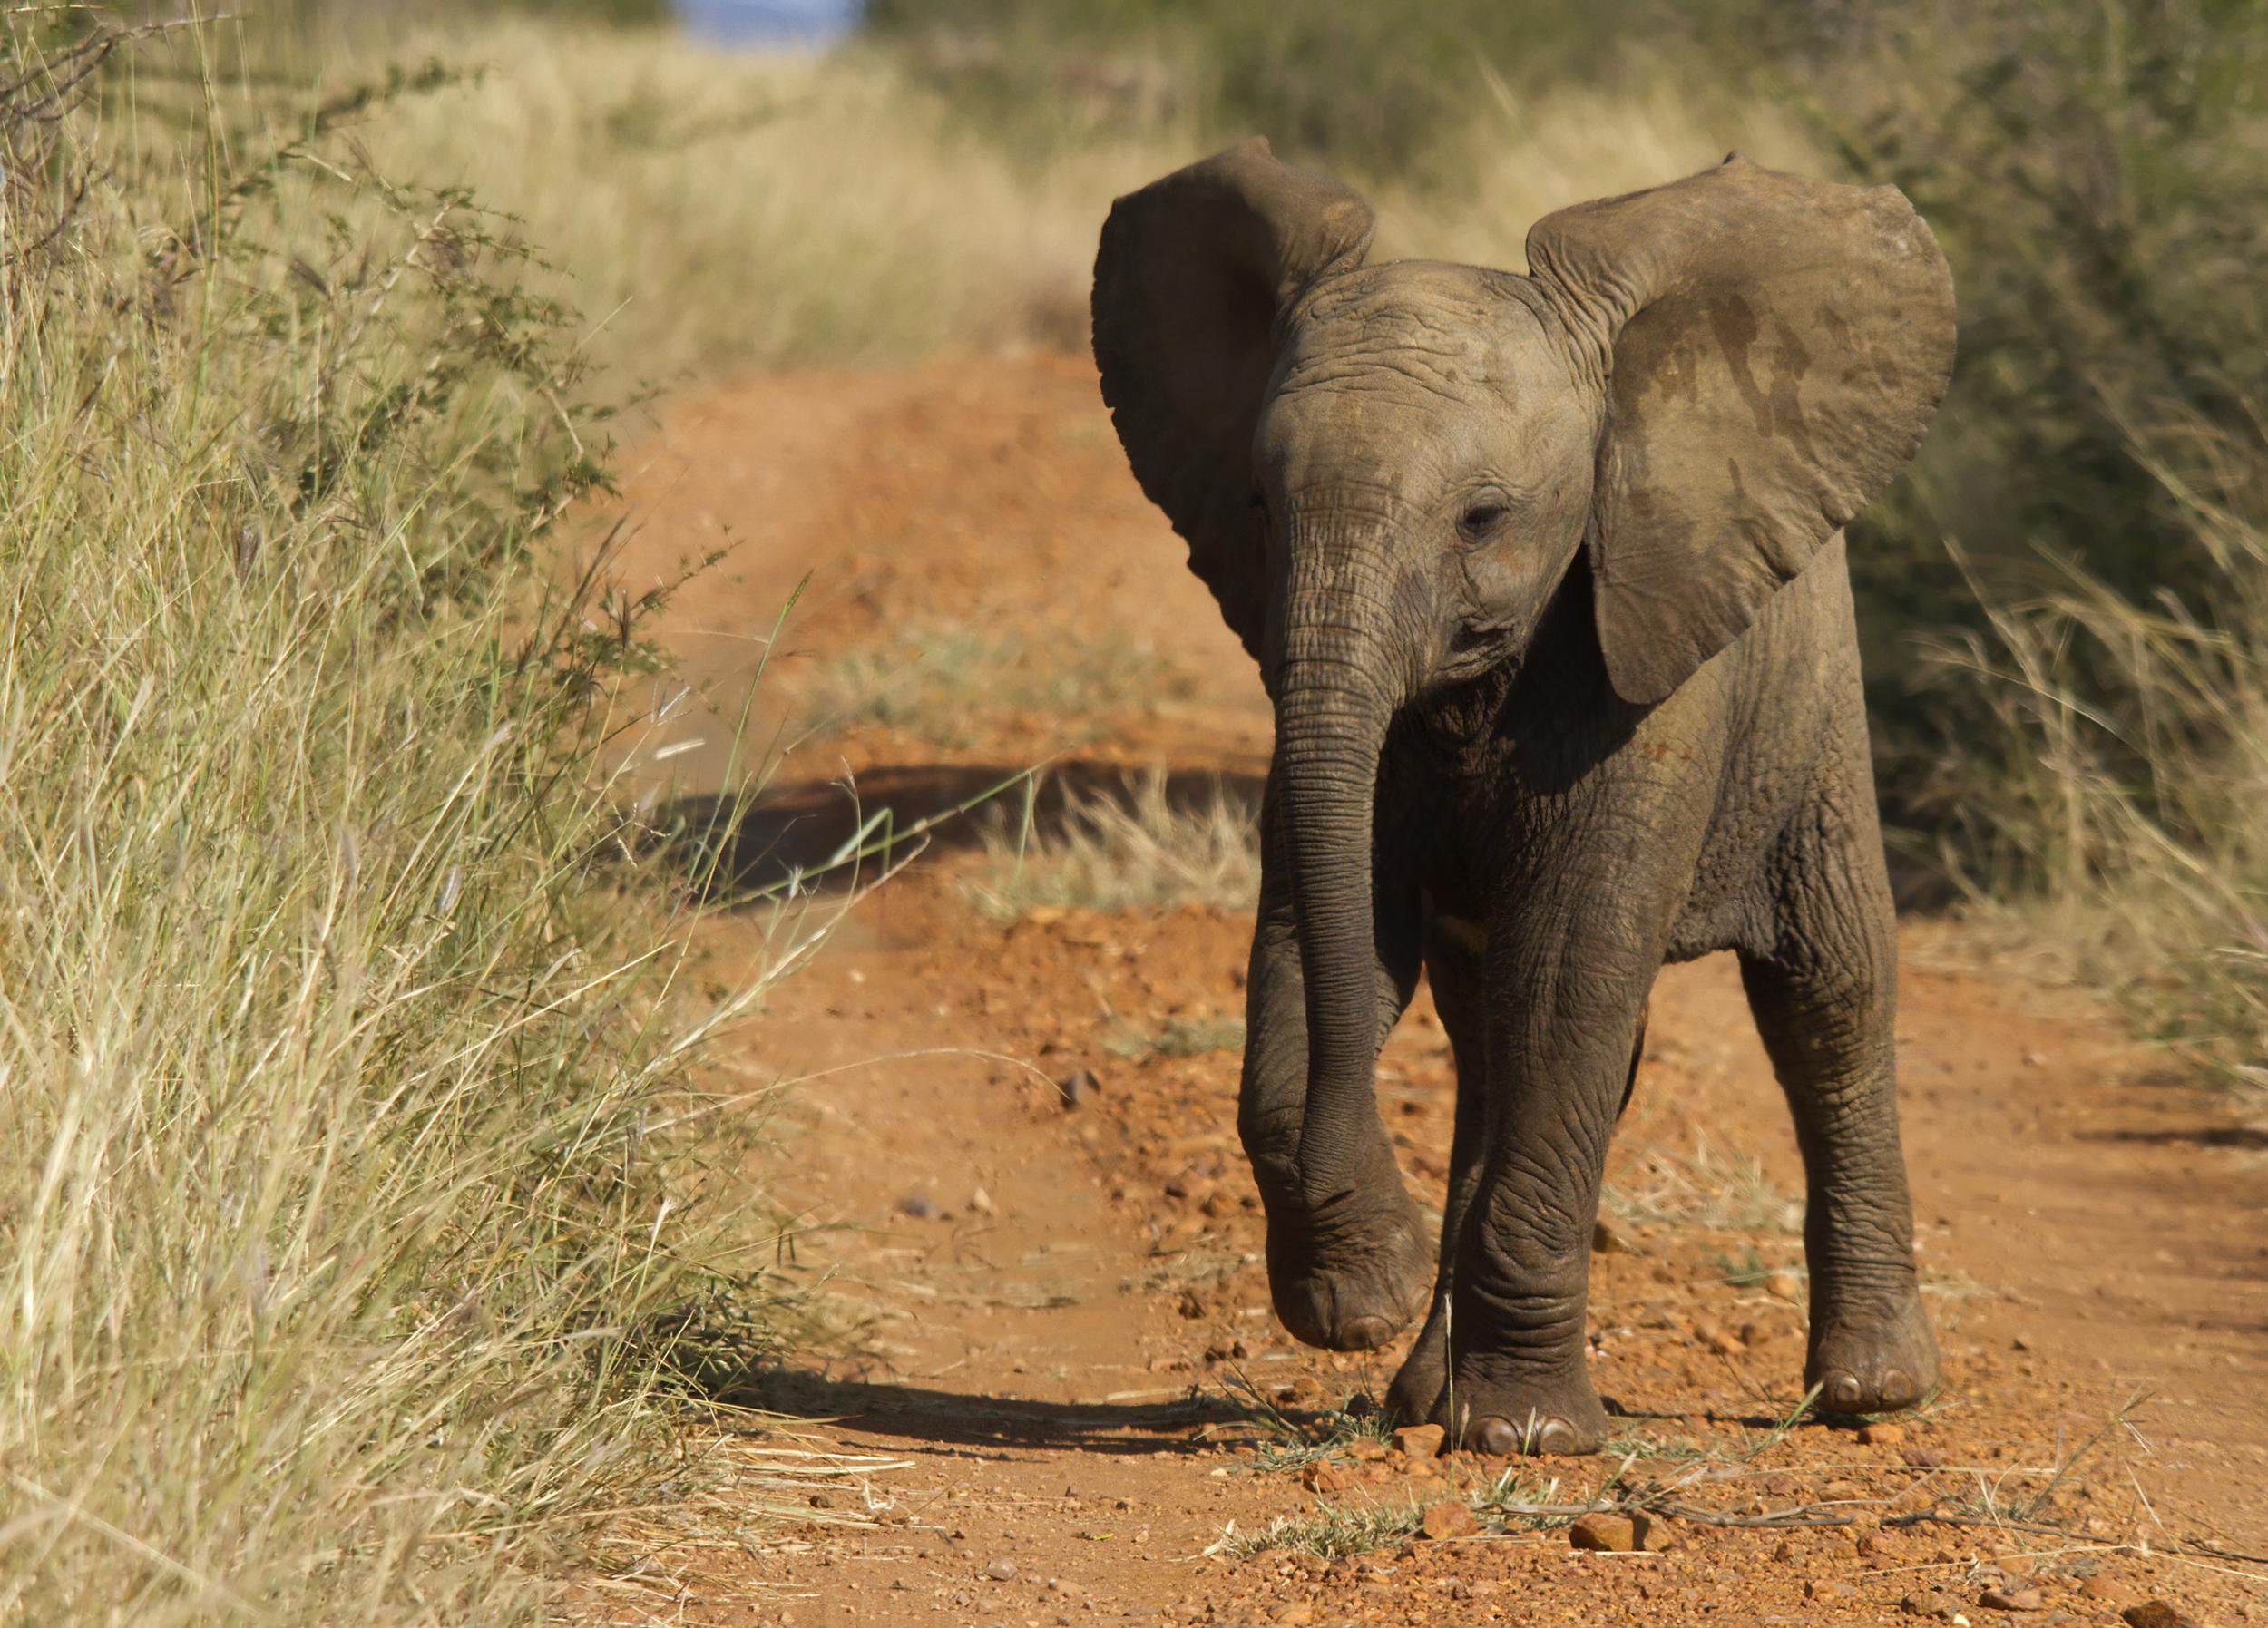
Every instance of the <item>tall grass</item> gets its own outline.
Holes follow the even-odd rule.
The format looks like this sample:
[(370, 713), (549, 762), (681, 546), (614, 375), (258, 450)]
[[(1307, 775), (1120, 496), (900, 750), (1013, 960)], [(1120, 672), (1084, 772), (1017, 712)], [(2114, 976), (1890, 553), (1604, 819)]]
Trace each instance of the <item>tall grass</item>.
[[(472, 185), (555, 264), (535, 285), (572, 302), (593, 319), (588, 353), (627, 384), (670, 385), (759, 367), (889, 363), (962, 350), (1083, 349), (1094, 232), (1110, 198), (1181, 161), (1188, 142), (1171, 132), (1037, 156), (1019, 154), (954, 122), (945, 102), (877, 60), (721, 54), (663, 34), (630, 36), (523, 23), (435, 29), (389, 47), (413, 62), (430, 54), (465, 70), (464, 82), (391, 117), (366, 138), (379, 162), (395, 173)], [(366, 46), (348, 49), (334, 73), (367, 73)]]
[(2067, 554), (2044, 590), (2019, 600), (1989, 595), (1986, 629), (1935, 636), (1928, 651), (1934, 669), (1982, 709), (1987, 722), (1939, 765), (1949, 780), (1975, 776), (1940, 838), (1949, 863), (1980, 899), (2016, 897), (2015, 921), (2071, 975), (2118, 995), (2145, 1035), (2167, 1046), (2176, 1059), (2261, 1094), (2268, 1086), (2268, 849), (2259, 812), (2268, 795), (2268, 445), (2257, 435), (2201, 423), (2167, 405), (2129, 449), (2185, 515), (2202, 592), (2131, 598)]
[(282, 147), (263, 144), (284, 90), (250, 107), (210, 78), (210, 38), (185, 29), (134, 45), (132, 86), (73, 107), (80, 21), (61, 10), (9, 20), (0, 129), (12, 142), (0, 326), (0, 1618), (30, 1623), (506, 1622), (528, 1615), (608, 1502), (654, 1496), (658, 1378), (673, 1313), (729, 1290), (714, 1224), (686, 1222), (685, 1151), (640, 1127), (678, 1078), (699, 1022), (671, 1019), (657, 921), (633, 899), (603, 901), (590, 864), (608, 819), (582, 765), (596, 656), (571, 607), (532, 605), (523, 574), (563, 509), (598, 476), (552, 311), (517, 292), (489, 222), (462, 197), (394, 190), (361, 165), (308, 99)]
[[(1189, 160), (1217, 136), (1203, 120), (1168, 109), (1067, 134), (977, 122), (896, 54), (862, 45), (824, 56), (721, 54), (678, 38), (491, 20), (388, 34), (333, 35), (318, 55), (335, 76), (366, 77), (373, 60), (446, 61), (461, 78), (362, 133), (376, 160), (391, 173), (472, 185), (552, 262), (533, 282), (591, 315), (587, 353), (619, 381), (670, 386), (757, 367), (890, 364), (943, 353), (1033, 348), (1084, 353), (1094, 237), (1113, 197)], [(1611, 93), (1577, 85), (1530, 94), (1483, 68), (1469, 73), (1472, 93), (1442, 177), (1418, 182), (1353, 161), (1352, 174), (1379, 194), (1386, 254), (1455, 254), (1518, 268), (1527, 225), (1549, 209), (1692, 171), (1736, 145), (1790, 162), (1811, 156), (1797, 122), (1755, 102), (1685, 93), (1660, 77)]]

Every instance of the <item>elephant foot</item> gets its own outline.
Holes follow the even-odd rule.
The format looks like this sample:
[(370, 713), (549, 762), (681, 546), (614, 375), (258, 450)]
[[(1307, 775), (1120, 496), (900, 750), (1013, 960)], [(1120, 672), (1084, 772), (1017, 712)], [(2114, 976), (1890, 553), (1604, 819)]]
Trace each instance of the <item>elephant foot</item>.
[(1818, 1408), (1833, 1413), (1856, 1414), (1901, 1410), (1916, 1405), (1936, 1386), (1940, 1371), (1935, 1340), (1916, 1292), (1909, 1289), (1902, 1304), (1889, 1311), (1862, 1314), (1850, 1308), (1816, 1308), (1805, 1371), (1806, 1385), (1819, 1389)]
[(1607, 1414), (1585, 1374), (1579, 1370), (1565, 1374), (1491, 1382), (1456, 1379), (1445, 1387), (1433, 1416), (1467, 1449), (1497, 1456), (1532, 1455), (1577, 1456), (1598, 1452), (1608, 1430)]
[(1447, 1385), (1448, 1370), (1445, 1326), (1437, 1294), (1434, 1311), (1388, 1389), (1383, 1408), (1389, 1422), (1396, 1426), (1425, 1422), (1437, 1418)]
[(1386, 1344), (1422, 1311), (1435, 1264), (1416, 1209), (1396, 1177), (1382, 1188), (1377, 1183), (1313, 1210), (1269, 1207), (1266, 1258), (1275, 1310), (1286, 1329), (1304, 1343), (1336, 1350), (1368, 1350)]

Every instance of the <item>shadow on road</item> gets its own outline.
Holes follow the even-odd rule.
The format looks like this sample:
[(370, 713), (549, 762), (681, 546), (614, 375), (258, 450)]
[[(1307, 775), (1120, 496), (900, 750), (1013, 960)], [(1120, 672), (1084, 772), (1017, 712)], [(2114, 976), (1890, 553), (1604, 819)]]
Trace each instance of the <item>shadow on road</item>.
[(783, 1370), (759, 1375), (721, 1395), (721, 1400), (789, 1418), (839, 1424), (943, 1447), (972, 1448), (1055, 1448), (1108, 1455), (1150, 1455), (1160, 1451), (1194, 1452), (1210, 1445), (1189, 1438), (1194, 1426), (1244, 1422), (1249, 1416), (1227, 1399), (1193, 1394), (1179, 1399), (1125, 1403), (1048, 1402), (965, 1393), (901, 1383), (836, 1378)]
[(921, 764), (872, 768), (849, 780), (774, 785), (751, 796), (709, 795), (672, 800), (650, 817), (657, 840), (710, 898), (758, 900), (795, 885), (833, 892), (875, 877), (924, 848), (960, 852), (982, 846), (988, 833), (1005, 833), (1012, 843), (1028, 820), (1031, 838), (1044, 842), (1062, 829), (1068, 810), (1106, 800), (1134, 808), (1149, 778), (1158, 779), (1166, 808), (1178, 814), (1194, 813), (1224, 799), (1257, 812), (1264, 782), (1256, 775), (1196, 771), (1146, 775), (1114, 763), (1071, 760), (1038, 772), (1016, 765)]

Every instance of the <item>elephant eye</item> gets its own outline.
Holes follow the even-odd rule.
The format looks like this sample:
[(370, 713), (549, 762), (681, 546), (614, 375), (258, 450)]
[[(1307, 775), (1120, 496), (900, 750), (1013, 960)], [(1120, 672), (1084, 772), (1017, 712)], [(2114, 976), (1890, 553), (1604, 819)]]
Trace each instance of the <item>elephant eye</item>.
[(1491, 500), (1482, 500), (1469, 506), (1459, 520), (1457, 530), (1467, 541), (1477, 541), (1494, 532), (1503, 522), (1508, 511), (1503, 503)]

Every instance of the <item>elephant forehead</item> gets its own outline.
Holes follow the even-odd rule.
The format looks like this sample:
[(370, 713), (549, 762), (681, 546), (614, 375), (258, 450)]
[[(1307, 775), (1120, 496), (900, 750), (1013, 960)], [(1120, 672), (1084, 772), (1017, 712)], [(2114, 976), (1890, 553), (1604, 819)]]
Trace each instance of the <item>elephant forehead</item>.
[(1505, 387), (1519, 370), (1520, 337), (1535, 334), (1533, 317), (1491, 286), (1491, 275), (1471, 268), (1422, 262), (1399, 262), (1327, 279), (1295, 307), (1288, 326), (1282, 385), (1292, 391), (1340, 381), (1442, 390)]

